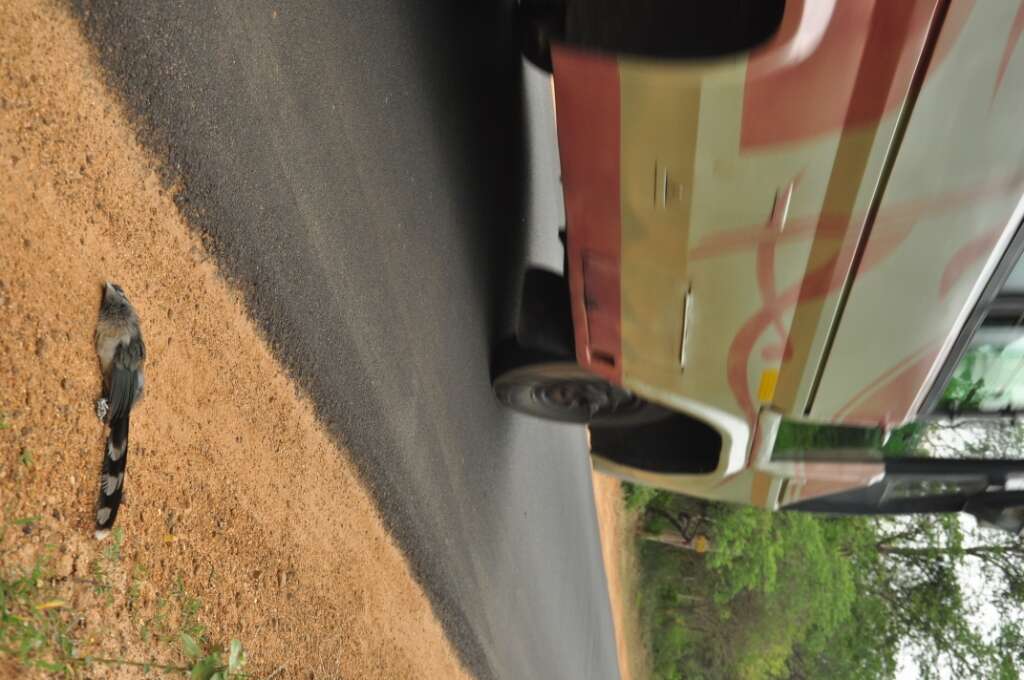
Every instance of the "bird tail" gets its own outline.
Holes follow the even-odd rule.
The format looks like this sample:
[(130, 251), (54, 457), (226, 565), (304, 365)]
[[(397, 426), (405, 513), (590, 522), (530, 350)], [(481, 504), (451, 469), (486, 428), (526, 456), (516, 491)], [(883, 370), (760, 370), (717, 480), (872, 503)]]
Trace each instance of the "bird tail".
[(110, 432), (102, 465), (99, 494), (97, 506), (95, 535), (97, 539), (103, 539), (109, 534), (117, 516), (123, 493), (128, 447), (129, 413), (114, 417), (110, 424)]

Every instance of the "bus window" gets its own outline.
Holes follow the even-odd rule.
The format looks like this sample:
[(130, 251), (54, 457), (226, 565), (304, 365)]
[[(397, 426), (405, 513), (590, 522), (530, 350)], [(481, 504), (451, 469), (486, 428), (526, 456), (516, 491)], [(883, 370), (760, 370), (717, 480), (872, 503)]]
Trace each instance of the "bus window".
[(967, 352), (954, 371), (940, 402), (940, 410), (958, 414), (1011, 412), (1024, 409), (1024, 327), (1017, 318), (1012, 326), (982, 325), (972, 339)]
[(997, 294), (986, 306), (982, 323), (976, 330), (950, 377), (938, 403), (938, 410), (951, 414), (980, 413), (1010, 413), (1024, 409), (1024, 260), (1019, 260), (1011, 271)]

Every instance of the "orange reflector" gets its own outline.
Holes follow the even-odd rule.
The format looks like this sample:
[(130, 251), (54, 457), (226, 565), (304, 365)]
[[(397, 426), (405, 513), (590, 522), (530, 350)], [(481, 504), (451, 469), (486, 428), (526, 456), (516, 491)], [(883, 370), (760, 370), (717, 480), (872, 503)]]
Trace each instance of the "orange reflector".
[(768, 369), (762, 372), (758, 393), (759, 400), (764, 403), (770, 403), (774, 397), (779, 375), (779, 369)]

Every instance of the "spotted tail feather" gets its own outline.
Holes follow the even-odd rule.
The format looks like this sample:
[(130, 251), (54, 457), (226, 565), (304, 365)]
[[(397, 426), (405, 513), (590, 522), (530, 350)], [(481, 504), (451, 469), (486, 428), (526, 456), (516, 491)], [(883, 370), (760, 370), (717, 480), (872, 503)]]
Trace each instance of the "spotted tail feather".
[(96, 517), (96, 539), (102, 539), (108, 535), (115, 522), (122, 499), (125, 477), (128, 443), (129, 414), (126, 412), (111, 421), (105, 454), (103, 460)]

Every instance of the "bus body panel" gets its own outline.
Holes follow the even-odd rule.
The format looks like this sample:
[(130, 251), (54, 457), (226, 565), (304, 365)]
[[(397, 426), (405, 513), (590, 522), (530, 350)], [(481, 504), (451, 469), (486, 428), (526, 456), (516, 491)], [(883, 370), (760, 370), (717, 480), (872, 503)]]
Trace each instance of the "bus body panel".
[(1020, 134), (1024, 105), (1024, 49), (1016, 49), (1024, 14), (1024, 5), (1005, 3), (975, 3), (963, 26), (945, 25), (939, 40), (951, 46), (945, 59), (932, 65), (913, 109), (835, 337), (810, 416), (816, 420), (891, 427), (911, 421), (990, 274), (1021, 220), (1020, 207), (1024, 181), (1024, 135)]
[[(1008, 236), (1020, 197), (1023, 138), (1015, 132), (1013, 113), (1024, 109), (1024, 55), (1015, 49), (1024, 23), (1024, 5), (931, 0), (803, 2), (792, 0), (776, 37), (747, 56), (700, 62), (662, 62), (554, 46), (554, 87), (567, 221), (567, 260), (578, 361), (585, 367), (654, 401), (703, 419), (723, 433), (722, 465), (708, 475), (662, 475), (620, 466), (595, 451), (596, 467), (629, 479), (697, 496), (774, 508), (876, 482), (885, 470), (881, 463), (848, 464), (771, 461), (775, 424), (781, 416), (888, 426), (910, 419)], [(936, 156), (935, 149), (952, 135), (963, 135)]]
[[(790, 44), (800, 36), (784, 29), (772, 43), (744, 58), (682, 64), (610, 56), (560, 46), (554, 50), (554, 80), (567, 215), (569, 270), (579, 363), (657, 402), (671, 406), (673, 395), (694, 399), (754, 423), (762, 402), (788, 412), (802, 412), (850, 266), (935, 9), (935, 0), (909, 3), (836, 2), (827, 16), (804, 28), (819, 38), (799, 51)], [(784, 21), (798, 26), (809, 6), (793, 2)], [(797, 101), (829, 103), (818, 115), (801, 115)], [(783, 99), (790, 111), (759, 111), (756, 105)], [(757, 121), (765, 116), (787, 116), (776, 132)]]

